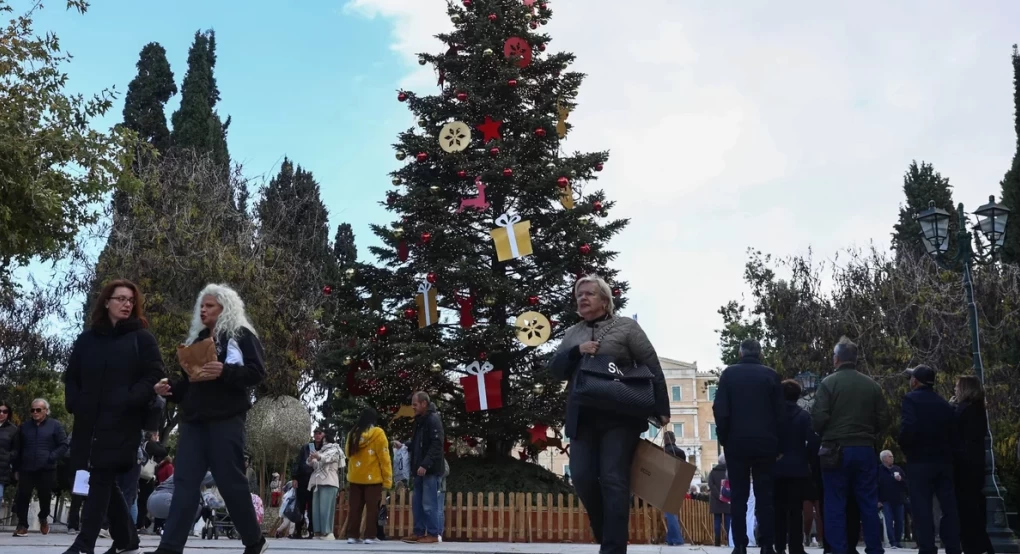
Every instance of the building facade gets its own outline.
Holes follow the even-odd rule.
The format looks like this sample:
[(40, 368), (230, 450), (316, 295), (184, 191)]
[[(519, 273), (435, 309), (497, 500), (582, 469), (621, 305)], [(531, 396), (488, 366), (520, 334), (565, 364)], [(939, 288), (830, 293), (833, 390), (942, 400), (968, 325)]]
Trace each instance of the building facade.
[[(688, 461), (698, 468), (698, 474), (705, 478), (718, 459), (719, 448), (712, 409), (718, 377), (714, 374), (699, 371), (696, 363), (690, 363), (664, 358), (660, 358), (670, 400), (671, 420), (668, 430), (672, 430), (676, 436), (678, 446), (686, 452)], [(538, 459), (540, 465), (559, 475), (569, 475), (569, 456), (554, 448), (541, 453)], [(662, 430), (649, 425), (649, 430), (642, 435), (661, 446), (663, 437)], [(570, 443), (564, 436), (564, 446)]]

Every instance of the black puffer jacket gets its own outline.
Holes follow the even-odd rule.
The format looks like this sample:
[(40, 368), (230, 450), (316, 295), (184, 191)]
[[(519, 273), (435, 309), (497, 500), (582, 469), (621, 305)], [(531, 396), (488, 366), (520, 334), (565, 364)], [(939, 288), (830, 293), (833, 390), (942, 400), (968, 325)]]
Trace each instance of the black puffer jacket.
[(12, 465), (18, 457), (19, 441), (18, 427), (9, 421), (5, 421), (0, 427), (0, 485), (10, 484), (13, 471)]
[(430, 403), (425, 414), (415, 417), (413, 436), (409, 448), (412, 475), (416, 475), (418, 468), (425, 468), (427, 475), (443, 476), (444, 472), (445, 435), (441, 419), (434, 404)]
[(108, 325), (99, 326), (81, 334), (74, 345), (65, 378), (66, 408), (75, 416), (72, 436), (76, 438), (71, 447), (71, 470), (92, 468), (123, 471), (135, 466), (143, 427), (149, 406), (155, 395), (153, 387), (164, 376), (163, 363), (155, 337), (144, 328), (141, 321), (134, 318), (120, 321), (115, 327)]
[[(224, 364), (221, 376), (217, 379), (192, 383), (183, 375), (171, 383), (171, 395), (167, 399), (179, 405), (182, 421), (189, 422), (213, 421), (226, 419), (246, 413), (251, 407), (251, 394), (250, 389), (262, 382), (266, 374), (263, 362), (264, 356), (262, 344), (253, 332), (245, 328), (241, 328), (236, 337), (231, 338), (224, 333), (217, 337), (216, 342), (218, 361)], [(235, 341), (243, 359), (242, 363), (226, 363), (229, 342)], [(196, 342), (210, 337), (210, 330), (204, 329), (197, 338)]]
[(22, 424), (19, 429), (19, 437), (20, 445), (17, 458), (14, 465), (16, 471), (28, 472), (50, 470), (55, 470), (59, 460), (67, 451), (68, 446), (67, 436), (63, 426), (58, 420), (47, 418), (40, 423), (36, 423), (32, 418)]

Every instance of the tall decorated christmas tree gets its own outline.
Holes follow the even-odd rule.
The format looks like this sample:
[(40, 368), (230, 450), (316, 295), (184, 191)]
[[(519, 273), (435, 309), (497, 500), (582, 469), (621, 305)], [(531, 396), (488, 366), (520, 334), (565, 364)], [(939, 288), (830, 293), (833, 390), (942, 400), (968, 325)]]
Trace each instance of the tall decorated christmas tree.
[(608, 161), (608, 152), (567, 154), (561, 144), (572, 128), (569, 121), (584, 75), (568, 71), (573, 54), (550, 52), (550, 37), (542, 31), (553, 15), (550, 5), (532, 0), (466, 0), (448, 3), (447, 11), (456, 30), (437, 36), (446, 45), (443, 54), (420, 54), (420, 64), (435, 67), (440, 92), (431, 96), (401, 90), (397, 96), (416, 115), (418, 125), (400, 134), (394, 150), (404, 164), (392, 174), (393, 189), (386, 194), (385, 207), (396, 216), (393, 224), (373, 227), (384, 246), (371, 249), (383, 266), (377, 270), (360, 267), (353, 280), (369, 306), (359, 315), (338, 323), (350, 326), (357, 339), (345, 344), (348, 392), (389, 416), (398, 414), (415, 389), (432, 393), (446, 423), (448, 439), (493, 455), (532, 455), (554, 442), (544, 441), (546, 427), (556, 429), (562, 422), (566, 399), (562, 384), (551, 381), (546, 366), (554, 341), (577, 320), (571, 286), (582, 275), (597, 273), (612, 283), (617, 298), (628, 288), (607, 265), (617, 255), (604, 246), (628, 221), (606, 219), (613, 203), (587, 186)]

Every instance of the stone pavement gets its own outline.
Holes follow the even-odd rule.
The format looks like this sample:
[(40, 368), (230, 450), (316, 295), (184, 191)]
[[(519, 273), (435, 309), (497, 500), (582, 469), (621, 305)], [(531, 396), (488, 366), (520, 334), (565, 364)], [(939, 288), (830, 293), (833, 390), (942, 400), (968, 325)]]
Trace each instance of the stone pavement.
[[(345, 541), (291, 540), (271, 540), (269, 553), (340, 552), (372, 552), (417, 554), (421, 553), (440, 554), (597, 554), (599, 548), (594, 544), (584, 545), (549, 543), (538, 544), (516, 543), (483, 543), (451, 542), (429, 545), (408, 545), (393, 540), (375, 545), (347, 545)], [(70, 535), (53, 533), (45, 537), (35, 532), (24, 538), (15, 538), (5, 532), (0, 537), (0, 554), (62, 554), (74, 539)], [(631, 554), (729, 554), (731, 549), (699, 546), (669, 547), (658, 545), (634, 545), (627, 550)], [(207, 540), (191, 538), (184, 553), (227, 554), (242, 554), (243, 548), (240, 542), (225, 539)], [(142, 550), (154, 550), (158, 542), (157, 537), (143, 537)], [(97, 554), (104, 552), (112, 543), (108, 540), (100, 539), (96, 550)], [(820, 553), (820, 549), (808, 549), (811, 554)]]

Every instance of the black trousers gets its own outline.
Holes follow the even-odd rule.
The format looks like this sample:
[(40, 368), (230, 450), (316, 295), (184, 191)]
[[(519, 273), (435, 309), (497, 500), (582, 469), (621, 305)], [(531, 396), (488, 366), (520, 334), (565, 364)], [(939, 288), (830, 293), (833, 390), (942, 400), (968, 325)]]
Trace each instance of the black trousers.
[(148, 527), (151, 522), (148, 516), (147, 503), (149, 498), (154, 490), (155, 485), (155, 481), (139, 481), (138, 496), (138, 514), (136, 524), (136, 529), (143, 529)]
[(910, 464), (910, 470), (907, 476), (912, 508), (914, 537), (917, 543), (919, 554), (934, 554), (938, 551), (935, 539), (935, 525), (933, 509), (933, 497), (938, 499), (942, 514), (940, 530), (941, 539), (947, 554), (957, 554), (961, 553), (960, 540), (960, 523), (955, 492), (953, 464), (923, 463), (914, 462)]
[(22, 471), (19, 475), (19, 482), (15, 499), (15, 511), (18, 521), (18, 528), (28, 528), (28, 511), (33, 492), (37, 493), (40, 507), (39, 516), (40, 521), (46, 520), (50, 514), (52, 492), (55, 484), (56, 470), (43, 470), (39, 471)]
[(304, 527), (305, 516), (307, 513), (308, 528), (309, 536), (314, 538), (314, 521), (312, 511), (312, 507), (313, 491), (308, 490), (310, 476), (304, 476), (298, 479), (298, 488), (296, 494), (296, 502), (297, 510), (301, 517), (295, 525), (295, 537), (301, 538)]
[(592, 531), (596, 541), (601, 545), (600, 554), (626, 554), (629, 535), (630, 503), (630, 473), (633, 456), (642, 432), (629, 425), (613, 425), (599, 419), (597, 423), (578, 423), (577, 436), (571, 440), (570, 467), (575, 489), (588, 514)]
[(180, 423), (174, 477), (174, 492), (159, 548), (167, 552), (182, 553), (195, 520), (194, 515), (199, 506), (201, 485), (207, 471), (211, 473), (237, 531), (246, 547), (258, 544), (263, 538), (256, 516), (244, 467), (245, 415), (239, 415), (228, 419), (206, 422)]
[(77, 495), (72, 495), (70, 501), (69, 514), (67, 522), (67, 526), (69, 530), (80, 530), (81, 513), (85, 498), (85, 497)]
[(89, 494), (85, 501), (80, 530), (72, 546), (79, 552), (93, 552), (104, 520), (108, 518), (110, 534), (115, 546), (124, 549), (134, 549), (138, 547), (139, 541), (136, 530), (131, 519), (128, 505), (117, 482), (117, 473), (111, 470), (92, 469), (89, 478)]
[(961, 547), (964, 554), (974, 554), (993, 553), (994, 551), (987, 533), (987, 510), (986, 501), (983, 490), (984, 481), (983, 468), (965, 468), (957, 467), (955, 474), (955, 486), (960, 525), (960, 533)]
[(775, 518), (773, 498), (775, 486), (774, 474), (776, 461), (775, 456), (753, 457), (744, 457), (726, 451), (726, 458), (731, 491), (731, 504), (732, 528), (735, 547), (747, 547), (747, 504), (750, 494), (753, 474), (753, 484), (756, 504), (755, 509), (759, 531), (758, 544), (763, 545), (775, 544)]
[(774, 498), (775, 508), (775, 551), (782, 552), (789, 548), (789, 554), (800, 554), (804, 553), (803, 540), (803, 516), (804, 510), (803, 505), (809, 478), (792, 478), (784, 477), (776, 479)]

